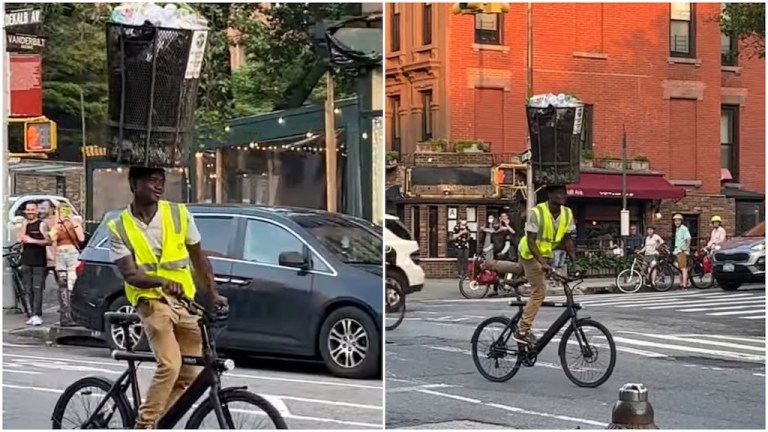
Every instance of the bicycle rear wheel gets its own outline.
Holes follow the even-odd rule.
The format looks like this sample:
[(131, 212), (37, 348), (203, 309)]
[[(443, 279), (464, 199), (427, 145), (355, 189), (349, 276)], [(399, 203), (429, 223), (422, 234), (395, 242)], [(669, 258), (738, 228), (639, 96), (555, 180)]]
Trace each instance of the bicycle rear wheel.
[(459, 288), (460, 292), (465, 298), (470, 299), (476, 299), (483, 298), (487, 295), (490, 286), (487, 284), (482, 284), (472, 279), (471, 274), (466, 272), (461, 278), (459, 282)]
[(387, 284), (386, 289), (386, 313), (385, 318), (386, 326), (386, 330), (394, 330), (401, 324), (404, 318), (406, 307), (406, 297), (400, 287), (395, 284)]
[[(518, 371), (522, 361), (517, 352), (518, 344), (510, 337), (516, 329), (516, 323), (512, 323), (508, 317), (498, 316), (487, 319), (477, 326), (471, 340), (473, 361), (479, 373), (489, 381), (498, 382), (505, 382), (512, 378)], [(496, 331), (489, 331), (490, 336), (483, 337), (483, 332), (492, 326), (496, 326)], [(505, 364), (510, 368), (506, 373), (501, 366)], [(494, 372), (500, 372), (500, 375), (495, 375)], [(487, 361), (487, 366), (483, 363)]]
[[(227, 424), (220, 425), (217, 418), (212, 401), (209, 397), (194, 410), (184, 429), (205, 429), (209, 430), (228, 429), (241, 429), (245, 430), (260, 429), (288, 429), (285, 420), (275, 407), (262, 397), (246, 390), (233, 390), (231, 391), (222, 391), (219, 397)], [(244, 418), (255, 422), (256, 426), (251, 423), (242, 426), (236, 422), (236, 418)]]
[(689, 271), (689, 279), (691, 283), (695, 288), (700, 289), (706, 289), (711, 288), (714, 284), (713, 272), (705, 273), (703, 265), (701, 261), (696, 261), (693, 265)]
[[(572, 325), (567, 328), (563, 334), (559, 348), (559, 357), (566, 376), (577, 386), (593, 388), (599, 386), (609, 379), (615, 366), (616, 358), (616, 348), (612, 336), (605, 326), (590, 319), (578, 319), (575, 327)], [(568, 361), (569, 356), (566, 351), (569, 346), (575, 347), (575, 353), (580, 355), (583, 359), (583, 366), (570, 365)], [(576, 373), (595, 373), (591, 379), (577, 377)], [(599, 366), (598, 362), (607, 359), (607, 365), (603, 368)]]
[(619, 291), (629, 294), (639, 291), (643, 285), (643, 277), (639, 271), (631, 269), (625, 269), (619, 273), (616, 279), (616, 284)]
[[(81, 407), (87, 409), (95, 410), (106, 396), (114, 382), (100, 377), (85, 377), (73, 383), (62, 393), (55, 406), (52, 416), (52, 429), (133, 429), (135, 419), (132, 413), (129, 402), (123, 393), (112, 394), (98, 412), (87, 412), (81, 415), (68, 414), (68, 408), (74, 408)], [(94, 389), (99, 393), (94, 395)]]
[(671, 289), (674, 284), (676, 273), (676, 269), (670, 264), (665, 263), (654, 266), (649, 275), (649, 278), (651, 282), (651, 286), (657, 291), (661, 292), (665, 292)]

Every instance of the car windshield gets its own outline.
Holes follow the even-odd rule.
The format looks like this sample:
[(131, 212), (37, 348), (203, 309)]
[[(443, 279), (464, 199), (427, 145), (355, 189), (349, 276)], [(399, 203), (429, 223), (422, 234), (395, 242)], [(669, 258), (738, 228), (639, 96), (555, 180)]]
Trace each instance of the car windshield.
[(371, 264), (382, 265), (382, 237), (370, 229), (365, 228), (357, 223), (342, 217), (319, 215), (292, 215), (293, 220), (304, 228), (323, 244), (338, 259), (349, 264)]

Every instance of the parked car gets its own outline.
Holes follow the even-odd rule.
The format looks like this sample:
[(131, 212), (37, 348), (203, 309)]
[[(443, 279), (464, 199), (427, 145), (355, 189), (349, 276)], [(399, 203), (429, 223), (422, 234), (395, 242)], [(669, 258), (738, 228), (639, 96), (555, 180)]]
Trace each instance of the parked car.
[[(344, 215), (304, 209), (263, 207), (250, 205), (207, 205), (189, 204), (188, 208), (193, 215), (202, 237), (202, 248), (209, 256), (220, 292), (230, 300), (230, 316), (226, 330), (217, 339), (217, 348), (229, 352), (320, 358), (334, 375), (350, 378), (372, 378), (380, 373), (382, 361), (382, 239)], [(123, 348), (125, 335), (117, 328), (105, 328), (103, 316), (106, 311), (134, 312), (134, 308), (125, 300), (122, 277), (109, 256), (109, 232), (105, 222), (118, 216), (120, 212), (114, 211), (107, 214), (83, 253), (72, 298), (73, 317), (80, 324), (92, 330), (100, 331), (109, 346), (114, 349)], [(149, 349), (138, 325), (130, 334), (143, 350)], [(344, 337), (352, 338), (358, 343), (347, 347)]]
[(424, 285), (425, 275), (424, 271), (420, 265), (420, 254), (418, 242), (414, 239), (409, 231), (397, 216), (385, 215), (384, 238), (387, 246), (391, 247), (394, 251), (396, 265), (392, 266), (388, 265), (386, 269), (386, 281), (399, 286), (406, 295), (415, 292), (421, 291)]
[(740, 236), (731, 239), (722, 244), (720, 249), (714, 254), (713, 269), (714, 278), (722, 289), (728, 291), (737, 290), (743, 283), (765, 283), (765, 250), (766, 246), (765, 233), (765, 221)]

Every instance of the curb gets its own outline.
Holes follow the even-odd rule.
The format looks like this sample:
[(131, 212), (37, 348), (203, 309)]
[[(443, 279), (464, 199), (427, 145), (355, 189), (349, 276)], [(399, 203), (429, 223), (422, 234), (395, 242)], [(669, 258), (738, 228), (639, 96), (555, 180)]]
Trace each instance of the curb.
[(42, 326), (38, 327), (20, 328), (8, 331), (9, 335), (38, 339), (47, 342), (56, 342), (63, 338), (93, 338), (102, 339), (102, 332), (81, 327)]

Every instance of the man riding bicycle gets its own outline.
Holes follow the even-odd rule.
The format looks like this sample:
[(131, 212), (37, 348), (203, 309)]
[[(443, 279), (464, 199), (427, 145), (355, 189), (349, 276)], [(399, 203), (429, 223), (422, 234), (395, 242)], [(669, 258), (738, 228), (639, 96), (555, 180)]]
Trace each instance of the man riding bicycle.
[(548, 200), (535, 206), (529, 214), (525, 227), (526, 234), (521, 240), (519, 246), (519, 257), (527, 279), (532, 288), (531, 296), (523, 312), (519, 327), (513, 336), (516, 341), (532, 345), (536, 342), (531, 330), (535, 318), (544, 300), (546, 293), (546, 275), (553, 271), (548, 261), (553, 258), (555, 248), (562, 243), (573, 263), (575, 259), (575, 247), (571, 234), (576, 230), (572, 210), (565, 206), (567, 195), (565, 185), (551, 185), (546, 187)]
[(197, 319), (178, 301), (179, 295), (194, 299), (196, 288), (190, 263), (195, 268), (199, 280), (215, 305), (221, 307), (226, 305), (226, 299), (216, 292), (211, 266), (200, 245), (201, 238), (193, 218), (184, 205), (161, 200), (165, 187), (165, 171), (158, 168), (131, 167), (128, 175), (133, 201), (117, 218), (109, 221), (111, 256), (124, 278), (126, 296), (141, 318), (142, 325), (158, 364), (155, 374), (136, 422), (136, 429), (150, 429), (155, 427), (155, 422), (187, 388), (199, 372), (197, 367), (182, 364), (181, 355), (202, 356), (202, 341)]

